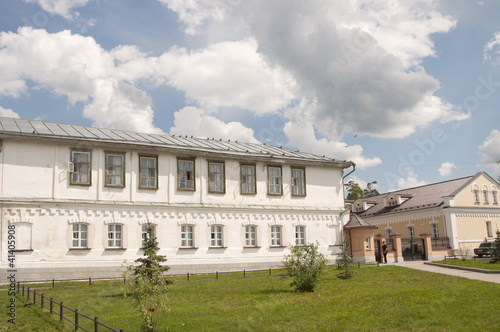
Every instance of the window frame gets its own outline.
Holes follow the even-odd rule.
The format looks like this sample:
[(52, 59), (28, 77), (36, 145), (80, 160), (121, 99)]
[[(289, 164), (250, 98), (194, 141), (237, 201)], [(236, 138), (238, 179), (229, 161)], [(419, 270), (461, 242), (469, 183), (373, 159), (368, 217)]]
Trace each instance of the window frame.
[(415, 239), (415, 230), (414, 226), (409, 226), (407, 227), (408, 229), (408, 238), (411, 239)]
[[(226, 192), (226, 188), (225, 181), (226, 183), (225, 172), (225, 163), (224, 161), (212, 160), (208, 160), (207, 162), (208, 176), (207, 178), (208, 182), (208, 193), (225, 194)], [(217, 176), (220, 174), (216, 172), (213, 173), (216, 177), (215, 181), (212, 181), (212, 173), (211, 166), (213, 165), (220, 165), (221, 167), (221, 175), (220, 184), (217, 180)], [(221, 185), (222, 187), (221, 189), (217, 189), (217, 185)], [(216, 188), (212, 190), (212, 184), (214, 184)]]
[(224, 248), (223, 233), (223, 225), (211, 225), (210, 228), (210, 248)]
[[(256, 195), (257, 193), (257, 185), (256, 168), (256, 164), (250, 164), (244, 163), (246, 164), (240, 164), (240, 193), (243, 195)], [(249, 175), (248, 174), (244, 174), (243, 169), (246, 169), (244, 168), (249, 168), (253, 170), (253, 174)], [(249, 190), (248, 192), (245, 192), (245, 185), (249, 185), (248, 186), (252, 185), (253, 187), (253, 192)], [(253, 182), (252, 184), (248, 184), (249, 182), (245, 180), (248, 178), (253, 178)]]
[(492, 196), (493, 200), (492, 204), (494, 205), (498, 205), (498, 194), (497, 190), (492, 190)]
[(152, 224), (143, 224), (141, 227), (141, 248), (143, 248), (144, 247), (146, 243), (145, 242), (149, 236), (149, 232), (147, 230), (148, 226), (151, 226), (153, 229), (153, 237), (156, 237), (156, 225)]
[(492, 226), (492, 224), (491, 220), (486, 220), (486, 225), (487, 237), (490, 238), (494, 237)]
[(255, 225), (246, 225), (244, 226), (245, 240), (245, 247), (249, 248), (253, 248), (258, 247), (257, 236), (257, 226)]
[[(283, 196), (283, 175), (282, 166), (280, 165), (267, 165), (267, 179), (268, 195), (271, 196)], [(273, 169), (278, 169), (279, 171), (279, 176), (271, 178), (271, 170)], [(273, 188), (279, 188), (280, 192), (278, 193), (270, 191), (273, 185)], [(272, 184), (272, 180), (276, 179), (277, 177), (279, 180), (279, 184)]]
[[(307, 193), (306, 190), (306, 168), (304, 167), (300, 167), (292, 166), (291, 169), (291, 176), (292, 196), (297, 197), (305, 197)], [(295, 193), (296, 189), (295, 188), (297, 187), (295, 183), (296, 179), (302, 180), (303, 183), (301, 187), (300, 184), (298, 187), (302, 189), (303, 193)], [(301, 171), (303, 177), (301, 178), (296, 178), (294, 175), (294, 171)]]
[[(73, 224), (72, 225), (72, 249), (88, 249), (88, 241), (89, 225), (85, 223), (75, 223)], [(85, 230), (81, 230), (82, 226), (85, 226)], [(82, 244), (82, 241), (85, 241), (85, 245)], [(85, 234), (85, 238), (83, 238), (83, 234)], [(76, 245), (75, 246), (75, 241), (77, 241)], [(75, 231), (75, 225), (77, 229)], [(75, 234), (77, 234), (77, 237), (75, 237)]]
[(298, 225), (294, 227), (295, 241), (295, 245), (304, 246), (307, 244), (306, 239), (306, 227), (302, 225)]
[(433, 223), (432, 225), (431, 223), (431, 239), (438, 239), (439, 237), (439, 225), (437, 223)]
[[(70, 161), (72, 164), (72, 168), (70, 172), (70, 185), (83, 186), (91, 187), (92, 183), (92, 150), (86, 149), (76, 149), (72, 148), (74, 149), (70, 149)], [(80, 179), (83, 173), (81, 172), (74, 172), (78, 165), (85, 164), (89, 167), (88, 168), (87, 175), (89, 180), (85, 182), (81, 181), (74, 181), (74, 174), (80, 174)], [(75, 154), (88, 154), (88, 162), (75, 162)]]
[[(178, 157), (177, 160), (177, 190), (180, 191), (196, 191), (196, 167), (195, 158), (182, 158)], [(181, 188), (181, 170), (180, 163), (182, 162), (187, 162), (192, 163), (192, 179), (190, 180), (185, 180), (187, 185), (188, 181), (192, 181), (192, 188)], [(186, 172), (186, 178), (189, 171), (188, 169)]]
[[(105, 187), (116, 188), (125, 188), (125, 177), (126, 173), (125, 166), (125, 160), (126, 154), (125, 152), (105, 151)], [(108, 167), (110, 166), (108, 163), (108, 157), (111, 156), (116, 156), (114, 157), (120, 156), (122, 160), (121, 169), (122, 167), (121, 177), (122, 175), (122, 184), (110, 184), (108, 181), (108, 176), (110, 176), (108, 173)], [(116, 173), (115, 175), (110, 175), (116, 177)], [(113, 166), (115, 165), (110, 165)]]
[(482, 191), (484, 200), (484, 203), (482, 204), (488, 205), (489, 203), (489, 198), (488, 191), (487, 189), (483, 189)]
[[(116, 224), (108, 224), (107, 227), (107, 249), (123, 249), (123, 226), (122, 224), (118, 224), (114, 223)], [(110, 245), (110, 241), (112, 241), (112, 245)], [(119, 242), (119, 245), (117, 245), (117, 242)], [(116, 228), (119, 227), (119, 230)], [(119, 238), (116, 236), (119, 235)], [(110, 235), (112, 235), (111, 239)]]
[(474, 204), (480, 204), (480, 200), (479, 189), (473, 189), (474, 198), (475, 200)]
[[(158, 190), (159, 167), (158, 160), (158, 155), (139, 154), (138, 156), (139, 162), (139, 189), (148, 190)], [(154, 186), (150, 186), (149, 183), (149, 171), (148, 173), (148, 177), (145, 179), (148, 179), (148, 184), (143, 186), (142, 181), (143, 178), (142, 175), (143, 166), (142, 168), (142, 162), (140, 162), (144, 159), (148, 159), (153, 160), (155, 161), (155, 165), (154, 169), (155, 173), (155, 182)], [(151, 169), (150, 167), (146, 167), (147, 170)]]
[[(188, 224), (183, 224), (182, 226), (181, 224), (180, 235), (180, 240), (181, 240), (180, 244), (180, 248), (195, 248), (194, 227), (194, 225)], [(191, 238), (189, 238), (189, 235), (191, 235)], [(184, 242), (185, 244), (182, 243)]]
[(370, 237), (366, 237), (365, 240), (365, 249), (368, 250), (372, 250), (371, 244)]
[(281, 247), (283, 246), (282, 229), (283, 227), (280, 225), (272, 225), (270, 231), (271, 247)]

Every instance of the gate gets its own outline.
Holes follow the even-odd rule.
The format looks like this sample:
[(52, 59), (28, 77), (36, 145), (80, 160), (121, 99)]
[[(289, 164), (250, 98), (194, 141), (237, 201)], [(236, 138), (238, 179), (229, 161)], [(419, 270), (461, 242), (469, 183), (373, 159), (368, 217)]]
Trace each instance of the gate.
[(375, 253), (376, 262), (381, 263), (382, 263), (382, 257), (380, 251), (380, 240), (376, 239), (374, 239)]
[(401, 240), (403, 259), (405, 261), (426, 260), (426, 256), (424, 242), (422, 238), (402, 238)]

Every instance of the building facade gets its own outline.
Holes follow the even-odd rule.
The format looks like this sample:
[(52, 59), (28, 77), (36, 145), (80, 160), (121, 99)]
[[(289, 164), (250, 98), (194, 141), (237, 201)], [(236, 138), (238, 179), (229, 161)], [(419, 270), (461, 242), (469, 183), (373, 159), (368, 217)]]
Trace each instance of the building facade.
[[(99, 277), (120, 276), (124, 259), (130, 263), (142, 255), (141, 247), (147, 234), (146, 227), (152, 225), (160, 247), (159, 253), (166, 256), (172, 273), (190, 273), (264, 268), (277, 266), (291, 245), (318, 241), (322, 252), (333, 262), (342, 242), (342, 227), (347, 222), (343, 196), (343, 171), (352, 163), (267, 145), (163, 135), (147, 134), (17, 119), (0, 118), (0, 133), (1, 267), (4, 274), (11, 266), (9, 260), (13, 255), (20, 280), (39, 280), (56, 278)], [(15, 246), (9, 246), (9, 237), (14, 234)]]
[[(478, 247), (481, 242), (488, 241), (493, 241), (496, 236), (496, 231), (500, 230), (500, 211), (498, 191), (499, 183), (483, 171), (472, 176), (418, 187), (401, 190), (354, 201), (351, 205), (351, 211), (364, 221), (365, 225), (376, 226), (369, 236), (363, 235), (365, 249), (360, 260), (372, 261), (379, 256), (382, 241), (386, 241), (391, 249), (389, 257), (394, 261), (419, 259), (432, 260), (442, 260), (447, 255), (458, 254), (472, 257), (474, 248)], [(353, 243), (354, 250), (359, 250), (360, 244)], [(364, 227), (365, 234), (368, 229)], [(397, 243), (392, 240), (397, 239)], [(368, 243), (369, 239), (373, 242)]]

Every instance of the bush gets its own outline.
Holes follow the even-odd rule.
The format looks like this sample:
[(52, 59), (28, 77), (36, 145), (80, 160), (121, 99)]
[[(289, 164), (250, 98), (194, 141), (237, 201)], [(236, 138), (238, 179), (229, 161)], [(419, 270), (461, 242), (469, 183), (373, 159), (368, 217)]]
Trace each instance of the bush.
[(351, 257), (349, 252), (349, 248), (346, 243), (345, 240), (341, 248), (341, 252), (339, 256), (340, 256), (337, 262), (339, 267), (340, 272), (337, 275), (338, 278), (343, 279), (348, 279), (353, 277), (354, 273), (352, 266), (353, 261)]
[(285, 278), (290, 276), (293, 280), (290, 285), (294, 287), (295, 291), (302, 292), (313, 292), (320, 277), (326, 265), (327, 260), (323, 254), (319, 252), (318, 243), (313, 243), (306, 245), (296, 245), (291, 248), (291, 253), (285, 256), (282, 262), (287, 270), (283, 276)]
[(497, 235), (495, 241), (495, 250), (492, 258), (489, 263), (493, 263), (500, 262), (500, 231), (497, 231), (496, 234)]

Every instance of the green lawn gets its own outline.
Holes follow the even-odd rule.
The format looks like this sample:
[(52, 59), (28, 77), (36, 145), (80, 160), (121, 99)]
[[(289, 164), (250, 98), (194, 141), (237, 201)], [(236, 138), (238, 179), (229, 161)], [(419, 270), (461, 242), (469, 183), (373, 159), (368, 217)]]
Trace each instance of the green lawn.
[[(328, 271), (314, 293), (294, 293), (289, 286), (289, 280), (283, 280), (278, 276), (259, 275), (247, 278), (237, 278), (203, 279), (187, 281), (175, 281), (168, 294), (171, 310), (165, 320), (165, 331), (373, 331), (404, 331), (408, 330), (449, 331), (487, 331), (500, 330), (500, 284), (490, 283), (431, 273), (394, 266), (356, 268), (354, 279), (344, 280), (337, 279), (334, 271)], [(89, 287), (87, 282), (86, 286), (43, 289), (44, 293), (90, 316), (99, 316), (100, 320), (116, 328), (122, 328), (128, 331), (138, 331), (140, 324), (139, 316), (131, 299), (123, 297), (124, 287), (120, 284), (109, 285), (97, 284)], [(17, 331), (69, 331), (73, 328), (66, 322), (62, 328), (54, 314), (51, 318), (47, 310), (32, 306), (23, 307), (24, 299), (17, 297)], [(8, 303), (7, 292), (0, 292), (0, 304)]]
[(434, 263), (449, 265), (466, 267), (473, 268), (488, 270), (491, 270), (500, 271), (500, 262), (496, 263), (489, 263), (489, 260), (462, 260), (459, 259), (455, 260), (447, 260), (443, 261), (435, 262)]

